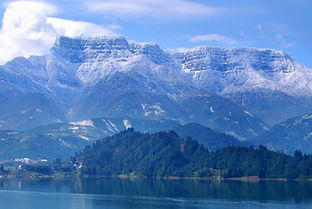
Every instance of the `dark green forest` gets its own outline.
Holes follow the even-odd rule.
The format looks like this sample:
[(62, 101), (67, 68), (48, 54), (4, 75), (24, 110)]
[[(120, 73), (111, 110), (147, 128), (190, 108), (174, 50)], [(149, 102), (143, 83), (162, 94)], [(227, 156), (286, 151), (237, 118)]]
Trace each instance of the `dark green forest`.
[(92, 145), (87, 147), (72, 158), (72, 163), (83, 164), (79, 172), (83, 175), (100, 175), (105, 176), (122, 175), (128, 175), (150, 177), (195, 177), (228, 178), (233, 177), (256, 176), (263, 178), (284, 178), (291, 179), (312, 177), (312, 155), (304, 155), (299, 151), (295, 151), (293, 156), (287, 155), (281, 152), (275, 152), (268, 150), (265, 146), (253, 147), (246, 147), (230, 146), (214, 151), (209, 151), (201, 145), (195, 140), (189, 137), (182, 139), (173, 131), (165, 132), (160, 132), (152, 134), (135, 132), (133, 129), (129, 129), (114, 136), (105, 138), (96, 142)]

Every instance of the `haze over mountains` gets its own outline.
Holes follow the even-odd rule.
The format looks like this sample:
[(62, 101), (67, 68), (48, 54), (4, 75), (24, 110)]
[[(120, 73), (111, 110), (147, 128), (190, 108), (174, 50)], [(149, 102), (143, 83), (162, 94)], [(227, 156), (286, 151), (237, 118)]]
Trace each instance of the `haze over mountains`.
[(138, 131), (145, 133), (153, 133), (161, 131), (170, 131), (174, 130), (183, 140), (191, 136), (209, 150), (214, 150), (231, 145), (245, 145), (235, 138), (222, 133), (219, 133), (198, 124), (180, 124), (179, 122), (170, 120), (151, 120), (137, 119), (126, 117), (122, 118), (98, 118), (90, 120), (78, 121), (70, 123), (60, 123), (38, 127), (22, 131), (0, 131), (0, 160), (4, 160), (28, 157), (32, 159), (47, 159), (52, 161), (58, 158), (67, 159), (88, 145), (90, 145), (96, 141), (108, 136), (112, 136), (129, 128), (133, 127)]
[(306, 114), (301, 116), (289, 119), (281, 123), (274, 126), (267, 132), (253, 139), (252, 142), (256, 144), (261, 144), (266, 146), (272, 150), (278, 151), (282, 150), (289, 154), (294, 152), (295, 150), (299, 150), (305, 153), (311, 153), (312, 149), (312, 114)]
[(33, 56), (26, 58), (19, 57), (0, 67), (0, 101), (5, 101), (0, 103), (0, 129), (4, 130), (11, 129), (23, 130), (39, 126), (57, 123), (64, 123), (102, 117), (108, 117), (115, 118), (127, 116), (139, 119), (168, 119), (182, 123), (194, 122), (233, 136), (242, 141), (254, 138), (268, 131), (270, 127), (287, 119), (307, 113), (311, 113), (312, 93), (312, 71), (294, 60), (286, 52), (270, 49), (242, 48), (226, 48), (202, 46), (183, 51), (171, 52), (162, 50), (156, 43), (140, 43), (128, 41), (122, 37), (71, 38), (65, 37), (59, 37), (47, 55), (43, 56)]

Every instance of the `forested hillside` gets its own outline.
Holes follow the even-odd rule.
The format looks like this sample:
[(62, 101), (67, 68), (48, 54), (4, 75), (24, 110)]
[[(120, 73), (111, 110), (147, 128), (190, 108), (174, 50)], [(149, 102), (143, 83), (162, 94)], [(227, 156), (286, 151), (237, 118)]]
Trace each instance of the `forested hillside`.
[(72, 159), (75, 163), (82, 164), (80, 172), (87, 175), (101, 175), (106, 176), (119, 175), (123, 174), (128, 175), (152, 177), (167, 177), (171, 176), (186, 177), (232, 177), (255, 176), (262, 178), (287, 178), (291, 179), (312, 177), (312, 155), (303, 155), (297, 150), (292, 157), (282, 153), (270, 151), (262, 145), (258, 148), (229, 146), (218, 150), (210, 152), (196, 141), (189, 137), (182, 139), (173, 131), (150, 134), (144, 134), (136, 132), (131, 128), (114, 136), (105, 138), (96, 142), (91, 146), (86, 147), (82, 152), (76, 154)]

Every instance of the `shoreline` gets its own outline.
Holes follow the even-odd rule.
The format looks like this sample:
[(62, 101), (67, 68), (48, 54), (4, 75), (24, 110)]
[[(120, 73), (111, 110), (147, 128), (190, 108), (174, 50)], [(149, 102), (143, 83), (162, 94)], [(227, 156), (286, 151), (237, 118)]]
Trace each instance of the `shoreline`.
[(123, 179), (143, 179), (166, 180), (190, 180), (213, 181), (238, 181), (252, 183), (267, 182), (271, 181), (280, 182), (289, 182), (293, 181), (298, 182), (312, 182), (312, 178), (298, 178), (294, 179), (280, 178), (260, 178), (257, 176), (253, 176), (231, 177), (220, 177), (216, 176), (210, 177), (182, 177), (176, 176), (156, 177), (152, 177), (132, 175), (128, 175), (124, 174), (107, 176), (103, 175), (80, 175), (76, 173), (66, 173), (50, 175), (47, 175), (35, 173), (29, 174), (25, 175), (8, 175), (6, 176), (0, 175), (0, 180), (25, 180), (56, 179), (56, 180), (72, 178), (95, 179), (107, 179), (112, 178), (112, 179), (116, 178)]

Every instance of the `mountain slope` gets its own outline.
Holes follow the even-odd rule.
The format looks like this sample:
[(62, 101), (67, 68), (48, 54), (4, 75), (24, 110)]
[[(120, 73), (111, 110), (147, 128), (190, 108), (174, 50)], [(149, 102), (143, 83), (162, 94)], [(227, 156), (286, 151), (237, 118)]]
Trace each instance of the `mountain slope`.
[[(46, 93), (44, 89), (40, 88), (33, 83), (31, 80), (20, 75), (16, 75), (5, 72), (0, 68), (0, 129), (4, 130), (7, 129), (25, 129), (33, 127), (39, 125), (37, 124), (45, 125), (58, 122), (66, 121), (66, 117), (64, 116), (65, 110), (51, 97)], [(34, 85), (34, 88), (30, 87)]]
[(235, 137), (243, 141), (254, 137), (261, 133), (265, 132), (268, 128), (266, 124), (262, 121), (247, 111), (227, 99), (221, 97), (217, 95), (197, 95), (195, 94), (190, 97), (183, 98), (181, 105), (186, 109), (188, 113), (186, 121), (202, 124), (210, 128), (226, 133)]
[(177, 133), (180, 138), (185, 139), (188, 137), (192, 137), (192, 139), (196, 140), (199, 144), (203, 145), (206, 149), (211, 150), (215, 150), (232, 145), (241, 146), (246, 145), (246, 144), (231, 136), (221, 133), (212, 130), (199, 124), (193, 123), (183, 125), (179, 125), (173, 128), (167, 130), (173, 130)]
[(312, 153), (312, 114), (307, 114), (302, 116), (289, 119), (286, 121), (274, 126), (274, 127), (267, 132), (259, 136), (251, 141), (256, 144), (260, 144), (264, 145), (273, 150), (282, 150), (288, 153), (294, 154), (292, 153), (296, 150), (299, 150), (305, 153)]

